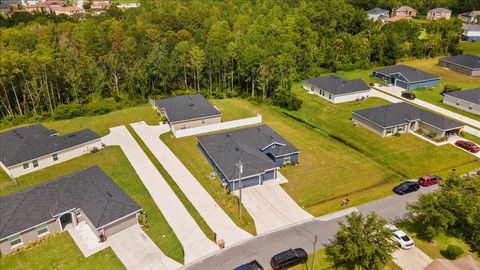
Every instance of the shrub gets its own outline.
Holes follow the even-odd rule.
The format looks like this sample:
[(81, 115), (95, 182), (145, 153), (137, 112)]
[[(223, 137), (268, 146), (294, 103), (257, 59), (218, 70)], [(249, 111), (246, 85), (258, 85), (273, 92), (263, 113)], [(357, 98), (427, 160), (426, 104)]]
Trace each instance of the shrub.
[(394, 136), (399, 137), (401, 136), (401, 133), (400, 132), (396, 132), (394, 135)]
[(82, 116), (86, 114), (86, 107), (82, 104), (74, 102), (75, 103), (66, 104), (62, 104), (57, 106), (54, 111), (54, 115), (53, 117), (55, 120), (68, 119), (75, 117)]
[(452, 85), (445, 85), (443, 91), (444, 93), (448, 92), (452, 92), (459, 91), (463, 88)]
[(296, 111), (301, 108), (303, 101), (294, 95), (292, 94), (288, 94), (290, 95), (281, 95), (274, 98), (273, 103), (274, 105), (279, 106), (288, 110), (292, 111)]
[(425, 133), (425, 130), (421, 128), (418, 128), (417, 132), (422, 135)]
[(443, 256), (449, 259), (453, 260), (457, 258), (463, 254), (464, 252), (462, 248), (458, 246), (454, 245), (448, 245), (446, 250), (442, 250), (441, 252)]
[(430, 138), (435, 138), (437, 135), (437, 133), (433, 131), (429, 132), (427, 136)]

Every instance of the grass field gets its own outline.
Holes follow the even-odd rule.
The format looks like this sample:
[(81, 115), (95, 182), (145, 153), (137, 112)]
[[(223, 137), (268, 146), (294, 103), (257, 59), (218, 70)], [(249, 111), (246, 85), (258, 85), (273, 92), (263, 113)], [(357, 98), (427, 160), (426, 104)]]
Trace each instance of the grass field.
[[(128, 194), (148, 213), (148, 227), (145, 231), (166, 255), (179, 262), (183, 262), (183, 248), (172, 230), (152, 199), (148, 192), (120, 148), (116, 146), (112, 146), (101, 150), (97, 153), (84, 155), (80, 157), (17, 178), (18, 185), (14, 185), (11, 180), (5, 177), (0, 177), (0, 194), (5, 195), (32, 186), (39, 184), (70, 173), (95, 165), (97, 165), (104, 171)], [(52, 255), (65, 249), (63, 246), (59, 245), (51, 249)], [(55, 267), (55, 265), (50, 266)]]
[(100, 269), (110, 270), (125, 269), (121, 262), (110, 248), (101, 251), (87, 258), (85, 258), (68, 233), (62, 233), (49, 236), (46, 240), (37, 246), (30, 249), (22, 250), (14, 254), (0, 257), (0, 269), (28, 270), (32, 269), (41, 270), (64, 269), (77, 269), (81, 270)]
[(460, 44), (460, 48), (462, 49), (464, 54), (468, 54), (467, 53), (476, 55), (480, 55), (480, 42), (461, 42)]

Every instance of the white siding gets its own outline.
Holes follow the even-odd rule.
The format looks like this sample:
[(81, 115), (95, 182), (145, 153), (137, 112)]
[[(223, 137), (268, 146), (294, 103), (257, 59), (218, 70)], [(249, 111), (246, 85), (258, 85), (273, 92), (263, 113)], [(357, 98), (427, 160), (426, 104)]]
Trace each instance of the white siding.
[(358, 92), (350, 94), (342, 95), (335, 95), (328, 92), (324, 90), (319, 89), (319, 88), (307, 83), (304, 83), (303, 89), (304, 89), (323, 98), (324, 99), (331, 102), (335, 104), (346, 102), (353, 101), (364, 98), (366, 98), (370, 95), (370, 91)]
[(480, 105), (458, 99), (454, 97), (446, 95), (445, 97), (444, 95), (443, 103), (452, 106), (463, 110), (474, 114), (480, 115)]

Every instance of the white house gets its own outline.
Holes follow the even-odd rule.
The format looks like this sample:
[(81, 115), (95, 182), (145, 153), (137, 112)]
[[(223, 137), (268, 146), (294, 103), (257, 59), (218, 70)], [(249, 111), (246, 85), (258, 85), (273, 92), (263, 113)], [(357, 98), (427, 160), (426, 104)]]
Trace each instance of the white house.
[(466, 90), (445, 93), (443, 100), (443, 103), (447, 104), (454, 107), (470, 112), (474, 114), (480, 115), (480, 88), (476, 88), (472, 89)]
[(371, 19), (375, 21), (379, 20), (383, 22), (384, 21), (389, 18), (389, 11), (384, 9), (378, 8), (379, 7), (375, 8), (374, 8), (367, 11), (367, 16)]
[(100, 149), (102, 146), (101, 138), (91, 130), (87, 129), (57, 137), (57, 131), (48, 129), (41, 124), (36, 124), (7, 131), (0, 133), (0, 167), (11, 177), (17, 177), (50, 166), (54, 165), (90, 152), (95, 149)]
[(303, 88), (313, 94), (315, 94), (333, 103), (339, 103), (363, 99), (368, 97), (370, 92), (370, 88), (364, 81), (360, 79), (350, 80), (346, 80), (342, 78), (332, 75), (327, 76), (319, 77), (304, 80), (304, 84)]
[(475, 24), (467, 24), (462, 27), (463, 32), (462, 37), (463, 40), (468, 41), (480, 41), (480, 26)]

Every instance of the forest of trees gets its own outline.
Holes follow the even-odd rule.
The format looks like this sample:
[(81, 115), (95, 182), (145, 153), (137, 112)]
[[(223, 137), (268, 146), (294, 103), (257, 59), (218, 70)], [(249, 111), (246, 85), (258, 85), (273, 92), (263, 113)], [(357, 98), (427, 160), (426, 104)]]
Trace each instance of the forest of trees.
[[(0, 115), (3, 123), (33, 117), (65, 118), (88, 113), (100, 113), (110, 110), (112, 106), (122, 106), (146, 100), (147, 96), (161, 96), (174, 94), (180, 91), (200, 92), (207, 96), (249, 96), (259, 99), (269, 99), (282, 106), (297, 107), (298, 103), (290, 92), (293, 81), (334, 71), (393, 64), (400, 58), (420, 58), (457, 53), (462, 24), (457, 18), (425, 23), (404, 20), (384, 26), (368, 19), (363, 8), (381, 4), (382, 0), (339, 0), (317, 1), (233, 0), (219, 1), (209, 0), (173, 1), (141, 1), (141, 7), (124, 11), (114, 8), (99, 16), (67, 17), (42, 14), (32, 15), (24, 13), (0, 19)], [(425, 8), (435, 2), (455, 3), (452, 7), (465, 4), (463, 12), (479, 1), (432, 1), (410, 0), (422, 4)]]

